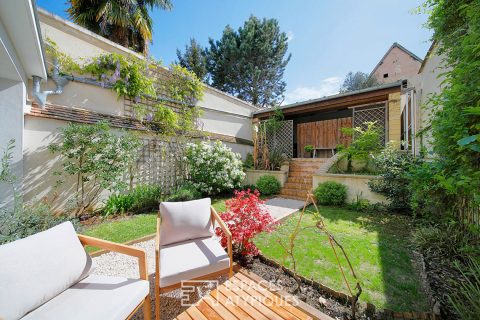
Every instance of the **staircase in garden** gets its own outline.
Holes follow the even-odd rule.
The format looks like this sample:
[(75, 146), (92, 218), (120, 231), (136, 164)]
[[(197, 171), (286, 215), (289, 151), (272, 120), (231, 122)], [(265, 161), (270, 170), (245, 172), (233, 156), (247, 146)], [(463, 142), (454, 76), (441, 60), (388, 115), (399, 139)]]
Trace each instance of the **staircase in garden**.
[(281, 197), (300, 200), (305, 200), (308, 191), (312, 190), (312, 176), (323, 164), (329, 160), (329, 158), (291, 158), (289, 165), (289, 171), (288, 178), (280, 193)]

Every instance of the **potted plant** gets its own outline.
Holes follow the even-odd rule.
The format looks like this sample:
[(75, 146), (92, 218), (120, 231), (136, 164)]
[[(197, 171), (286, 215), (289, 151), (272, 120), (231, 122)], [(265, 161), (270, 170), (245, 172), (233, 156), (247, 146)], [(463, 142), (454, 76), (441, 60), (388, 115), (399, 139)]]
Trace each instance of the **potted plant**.
[(306, 151), (305, 157), (313, 157), (313, 153), (314, 149), (313, 145), (306, 145), (304, 148), (305, 153)]

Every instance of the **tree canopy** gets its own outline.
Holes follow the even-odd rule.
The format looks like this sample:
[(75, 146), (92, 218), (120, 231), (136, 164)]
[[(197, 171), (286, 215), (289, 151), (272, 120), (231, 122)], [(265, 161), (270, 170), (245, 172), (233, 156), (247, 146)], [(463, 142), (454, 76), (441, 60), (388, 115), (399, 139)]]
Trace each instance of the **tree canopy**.
[(358, 71), (354, 73), (350, 71), (346, 76), (344, 81), (341, 87), (340, 92), (348, 92), (367, 88), (372, 87), (379, 84), (377, 80), (373, 77), (363, 72)]
[(171, 9), (173, 6), (170, 0), (70, 0), (70, 6), (67, 10), (70, 17), (76, 23), (121, 45), (139, 52), (147, 53), (148, 49), (148, 44), (152, 39), (152, 20), (148, 11), (154, 8), (159, 8), (167, 10)]
[(207, 60), (207, 68), (211, 78), (211, 85), (221, 90), (231, 94), (260, 107), (265, 107), (278, 104), (283, 100), (286, 84), (283, 78), (284, 70), (290, 59), (291, 55), (287, 55), (288, 45), (288, 38), (285, 32), (281, 32), (277, 19), (259, 19), (252, 15), (237, 31), (227, 25), (220, 40), (209, 39), (209, 47), (206, 52)]
[(178, 61), (181, 66), (194, 73), (195, 73), (200, 80), (205, 80), (207, 73), (207, 63), (206, 56), (204, 50), (197, 41), (193, 38), (190, 39), (190, 44), (185, 46), (185, 51), (182, 53), (178, 48), (176, 52)]

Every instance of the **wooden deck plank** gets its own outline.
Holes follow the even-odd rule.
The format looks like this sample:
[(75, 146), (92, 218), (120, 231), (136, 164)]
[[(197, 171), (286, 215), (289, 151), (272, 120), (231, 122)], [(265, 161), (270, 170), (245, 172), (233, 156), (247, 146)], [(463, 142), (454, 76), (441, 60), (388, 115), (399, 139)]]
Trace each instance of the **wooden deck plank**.
[(245, 269), (239, 268), (234, 276), (204, 297), (198, 302), (176, 317), (175, 319), (182, 320), (309, 320), (313, 319), (326, 320), (333, 320), (332, 318), (282, 290), (272, 290), (264, 279)]
[(242, 320), (254, 320), (254, 318), (250, 317), (246, 312), (232, 301), (229, 301), (228, 298), (217, 290), (213, 290), (210, 294), (212, 297), (218, 301), (233, 314), (239, 319)]
[(201, 299), (197, 304), (196, 306), (199, 311), (208, 319), (215, 320), (223, 320), (223, 318), (213, 309), (205, 302), (205, 299)]
[(260, 284), (252, 280), (246, 276), (242, 273), (236, 273), (235, 276), (243, 282), (253, 287), (255, 290), (271, 300), (279, 303), (281, 307), (285, 309), (292, 314), (298, 318), (302, 320), (310, 320), (311, 317), (294, 306), (282, 297), (276, 295), (260, 285)]
[(184, 312), (182, 313), (176, 317), (176, 319), (181, 320), (192, 320), (192, 318), (186, 313)]
[(196, 307), (197, 306), (193, 306), (189, 308), (185, 311), (192, 319), (199, 320), (210, 320), (204, 316)]
[[(278, 296), (282, 297), (291, 301), (295, 301), (297, 305), (297, 308), (301, 310), (306, 313), (314, 319), (325, 320), (335, 320), (329, 316), (315, 308), (305, 303), (297, 298), (286, 292), (282, 290), (278, 290), (272, 293)], [(259, 285), (264, 286), (268, 290), (267, 286), (264, 279), (253, 273), (249, 271), (242, 268), (238, 270), (238, 271), (259, 284)]]
[(242, 281), (239, 278), (233, 277), (229, 280), (235, 284), (240, 287), (252, 297), (257, 297), (259, 302), (274, 312), (280, 317), (286, 320), (300, 320), (298, 318), (277, 304), (278, 300), (276, 301), (264, 296), (257, 291), (251, 286)]
[(229, 298), (233, 301), (248, 314), (254, 319), (257, 320), (268, 320), (268, 318), (266, 317), (252, 306), (245, 301), (239, 296), (231, 290), (227, 289), (226, 287), (222, 285), (219, 289), (220, 292)]
[(230, 281), (226, 281), (225, 286), (229, 289), (233, 291), (243, 299), (246, 301), (256, 309), (259, 311), (269, 319), (273, 320), (284, 319), (269, 308), (263, 304), (257, 299), (259, 297), (252, 296), (232, 282)]
[(211, 296), (207, 296), (202, 299), (203, 300), (217, 313), (217, 314), (221, 316), (222, 319), (227, 320), (237, 320), (237, 317), (236, 317), (218, 301)]

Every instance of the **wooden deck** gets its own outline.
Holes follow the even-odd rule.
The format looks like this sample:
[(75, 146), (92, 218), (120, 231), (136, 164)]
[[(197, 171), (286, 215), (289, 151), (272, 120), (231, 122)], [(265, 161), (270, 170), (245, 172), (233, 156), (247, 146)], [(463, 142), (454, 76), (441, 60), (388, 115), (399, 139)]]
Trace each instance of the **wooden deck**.
[(293, 320), (320, 319), (323, 320), (333, 320), (332, 318), (286, 293), (282, 291), (270, 289), (268, 283), (264, 280), (256, 275), (241, 268), (234, 276), (204, 297), (197, 303), (186, 310), (175, 318), (179, 320), (212, 320), (235, 320), (239, 319), (258, 320), (286, 319)]

